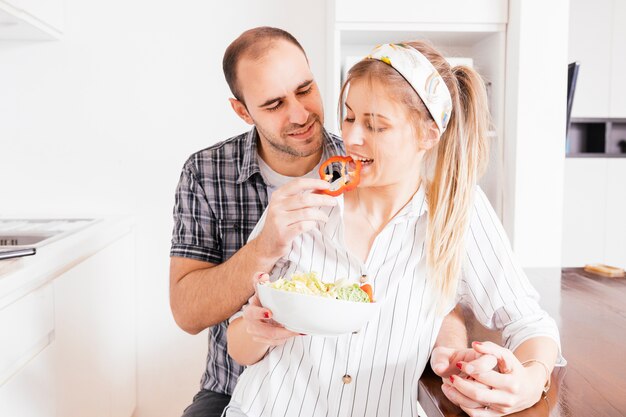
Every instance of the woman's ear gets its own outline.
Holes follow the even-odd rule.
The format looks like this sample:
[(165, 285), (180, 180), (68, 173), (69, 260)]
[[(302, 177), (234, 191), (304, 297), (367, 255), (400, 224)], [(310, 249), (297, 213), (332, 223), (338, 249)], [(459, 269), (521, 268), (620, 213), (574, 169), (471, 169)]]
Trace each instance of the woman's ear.
[(245, 122), (250, 125), (254, 125), (254, 121), (249, 114), (247, 109), (244, 103), (234, 98), (228, 98), (232, 108), (239, 117)]
[(434, 121), (430, 121), (430, 122), (424, 136), (420, 141), (420, 149), (426, 151), (431, 149), (437, 145), (440, 139), (440, 135), (438, 127)]

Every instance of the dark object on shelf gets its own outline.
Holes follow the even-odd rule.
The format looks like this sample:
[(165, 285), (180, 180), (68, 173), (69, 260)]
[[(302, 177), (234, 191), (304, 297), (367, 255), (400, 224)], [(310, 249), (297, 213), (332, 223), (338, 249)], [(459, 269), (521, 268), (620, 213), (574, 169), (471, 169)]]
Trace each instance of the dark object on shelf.
[(18, 248), (4, 249), (0, 249), (0, 260), (33, 255), (36, 253), (36, 249), (31, 247), (26, 248)]
[(610, 118), (573, 118), (571, 122), (567, 141), (566, 154), (569, 157), (613, 157), (622, 158), (626, 157), (626, 119)]
[(580, 63), (576, 62), (571, 62), (573, 63), (568, 64), (568, 81), (567, 100), (566, 131), (566, 137), (568, 137), (571, 120), (571, 112), (573, 104), (576, 86), (578, 73), (580, 68)]

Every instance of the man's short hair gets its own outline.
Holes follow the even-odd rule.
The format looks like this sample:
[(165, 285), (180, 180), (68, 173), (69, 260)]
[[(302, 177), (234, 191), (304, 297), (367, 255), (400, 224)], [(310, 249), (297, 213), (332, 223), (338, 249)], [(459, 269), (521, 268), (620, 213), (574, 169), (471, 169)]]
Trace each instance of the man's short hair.
[(243, 103), (243, 96), (237, 81), (237, 66), (240, 60), (245, 57), (255, 60), (263, 56), (276, 40), (284, 40), (291, 43), (296, 46), (302, 51), (306, 59), (306, 53), (300, 44), (293, 35), (281, 29), (277, 28), (264, 26), (251, 29), (244, 32), (227, 47), (223, 59), (223, 71), (229, 87), (234, 97)]

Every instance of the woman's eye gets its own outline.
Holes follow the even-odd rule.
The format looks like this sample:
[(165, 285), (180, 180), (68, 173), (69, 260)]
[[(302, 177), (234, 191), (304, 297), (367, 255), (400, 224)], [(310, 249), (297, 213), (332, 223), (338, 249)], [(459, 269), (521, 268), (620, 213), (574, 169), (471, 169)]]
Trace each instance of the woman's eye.
[(307, 89), (303, 91), (298, 92), (297, 94), (300, 95), (305, 95), (309, 94), (312, 90), (312, 86)]
[(351, 118), (347, 117), (343, 120), (348, 123), (352, 123), (354, 122), (354, 118)]

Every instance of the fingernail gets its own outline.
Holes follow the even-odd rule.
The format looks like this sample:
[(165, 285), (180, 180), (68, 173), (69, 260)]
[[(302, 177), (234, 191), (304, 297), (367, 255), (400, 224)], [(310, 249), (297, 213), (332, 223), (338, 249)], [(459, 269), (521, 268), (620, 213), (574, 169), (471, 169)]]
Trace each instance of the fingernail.
[(302, 333), (299, 334), (302, 336), (306, 336), (306, 334)]
[(477, 345), (481, 346), (483, 344), (481, 342), (475, 341), (474, 344)]
[(458, 362), (457, 361), (456, 366), (458, 369), (462, 369), (462, 364), (461, 362)]
[(267, 312), (264, 312), (264, 317), (267, 319), (271, 318), (270, 317), (270, 316), (269, 312), (265, 311)]
[(454, 384), (454, 377), (452, 374), (449, 378), (452, 384), (453, 382)]
[(471, 374), (473, 373), (475, 369), (474, 370), (474, 366), (468, 364), (467, 366), (466, 364), (465, 370), (466, 374)]

